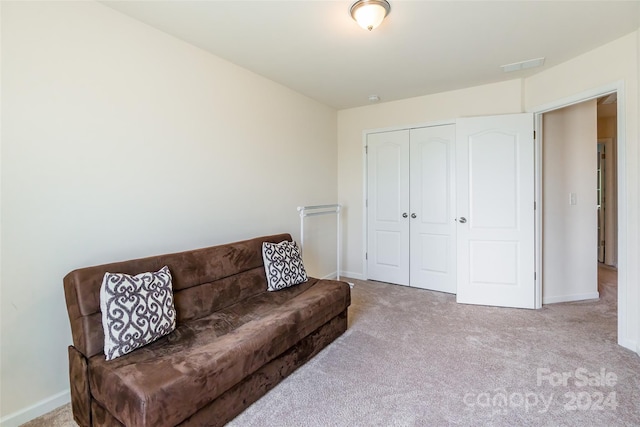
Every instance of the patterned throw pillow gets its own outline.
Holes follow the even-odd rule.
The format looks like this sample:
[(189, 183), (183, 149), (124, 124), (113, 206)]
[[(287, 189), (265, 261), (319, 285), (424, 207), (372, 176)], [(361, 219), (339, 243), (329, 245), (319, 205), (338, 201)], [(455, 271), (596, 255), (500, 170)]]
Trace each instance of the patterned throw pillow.
[(308, 278), (302, 260), (300, 251), (295, 242), (284, 241), (278, 244), (263, 242), (262, 252), (265, 270), (268, 286), (267, 291), (276, 291), (308, 281)]
[(134, 276), (120, 273), (105, 273), (100, 292), (100, 303), (102, 314), (102, 321), (105, 339), (104, 352), (107, 360), (114, 359), (152, 342), (174, 330), (176, 323), (171, 274), (169, 268), (165, 266), (157, 272), (142, 273)]

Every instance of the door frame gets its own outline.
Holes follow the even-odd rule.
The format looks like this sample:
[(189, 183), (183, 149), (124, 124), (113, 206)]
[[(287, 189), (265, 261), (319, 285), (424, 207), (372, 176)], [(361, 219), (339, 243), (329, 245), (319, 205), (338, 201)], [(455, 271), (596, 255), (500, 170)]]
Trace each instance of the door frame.
[(627, 237), (628, 224), (626, 191), (627, 193), (626, 162), (627, 141), (626, 134), (626, 102), (624, 81), (620, 80), (603, 86), (586, 91), (536, 107), (530, 110), (534, 115), (534, 128), (536, 132), (536, 138), (534, 142), (535, 167), (536, 227), (536, 269), (537, 273), (536, 288), (536, 308), (540, 308), (542, 304), (542, 144), (542, 117), (544, 113), (556, 110), (611, 94), (617, 92), (617, 151), (616, 155), (617, 169), (617, 213), (618, 235), (617, 243), (618, 267), (618, 344), (633, 351), (637, 351), (635, 343), (627, 339), (627, 308), (625, 304), (628, 292), (627, 268), (628, 270)]
[(368, 186), (367, 142), (367, 136), (372, 133), (389, 132), (403, 130), (408, 130), (418, 128), (456, 124), (455, 118), (451, 120), (441, 120), (409, 125), (400, 125), (381, 128), (365, 129), (362, 133), (362, 158), (363, 172), (362, 203), (363, 209), (362, 213), (363, 223), (362, 229), (363, 237), (362, 258), (363, 272), (362, 276), (363, 280), (368, 280), (368, 264), (367, 260), (368, 242), (368, 208), (367, 204)]

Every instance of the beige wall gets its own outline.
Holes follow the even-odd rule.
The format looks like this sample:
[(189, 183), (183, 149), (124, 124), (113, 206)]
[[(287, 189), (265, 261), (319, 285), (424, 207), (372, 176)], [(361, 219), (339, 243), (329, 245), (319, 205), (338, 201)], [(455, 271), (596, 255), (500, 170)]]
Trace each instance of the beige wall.
[[(615, 139), (617, 130), (617, 117), (604, 117), (602, 118), (598, 118), (597, 122), (598, 124), (598, 138), (610, 138)], [(609, 104), (614, 106), (617, 104)]]
[(639, 97), (638, 44), (638, 31), (630, 34), (525, 80), (525, 105), (528, 112), (545, 106), (612, 83), (621, 82), (624, 86), (623, 94), (619, 94), (619, 100), (624, 106), (624, 113), (619, 118), (625, 124), (625, 135), (618, 135), (618, 151), (622, 151), (626, 159), (623, 165), (618, 164), (618, 170), (622, 175), (625, 188), (619, 187), (619, 197), (625, 201), (618, 207), (626, 219), (625, 224), (619, 222), (619, 239), (625, 240), (626, 259), (622, 259), (620, 252), (617, 264), (626, 266), (619, 275), (621, 301), (624, 306), (618, 310), (626, 316), (619, 316), (619, 329), (621, 342), (627, 347), (634, 348), (639, 334), (638, 303), (640, 297), (638, 293), (640, 272), (637, 261), (640, 257), (639, 246), (639, 207), (640, 185), (638, 171), (640, 162), (638, 144), (640, 138), (638, 101)]
[(338, 187), (339, 199), (345, 206), (343, 241), (344, 245), (343, 270), (346, 275), (357, 278), (363, 275), (363, 184), (364, 162), (363, 131), (378, 128), (408, 126), (443, 120), (452, 120), (458, 117), (484, 115), (514, 113), (520, 112), (522, 107), (522, 81), (517, 79), (509, 81), (398, 101), (338, 111)]
[[(597, 194), (595, 185), (597, 173), (597, 109), (595, 99), (569, 107), (547, 113), (543, 117), (543, 194), (542, 199), (543, 243), (542, 270), (543, 284), (543, 303), (588, 299), (598, 297), (597, 280)], [(575, 194), (575, 205), (569, 205), (569, 193)]]
[[(76, 267), (188, 249), (283, 231), (298, 235), (297, 205), (334, 203), (337, 199), (336, 111), (94, 2), (2, 2), (2, 153), (1, 372), (2, 413), (7, 425), (68, 399), (67, 346), (71, 341), (61, 278)], [(318, 276), (336, 270), (332, 255), (324, 266), (310, 259), (310, 271)], [(27, 413), (6, 419), (25, 409)]]

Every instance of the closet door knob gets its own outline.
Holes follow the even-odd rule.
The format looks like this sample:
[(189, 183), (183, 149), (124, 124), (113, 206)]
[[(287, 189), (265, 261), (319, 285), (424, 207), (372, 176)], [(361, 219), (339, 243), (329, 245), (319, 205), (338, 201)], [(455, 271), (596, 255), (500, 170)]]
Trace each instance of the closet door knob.
[(460, 217), (459, 222), (464, 224), (465, 223), (467, 222), (466, 218), (464, 217)]
[(415, 218), (413, 219), (417, 218), (417, 215), (414, 213), (412, 213), (411, 216), (411, 218)]
[(402, 216), (403, 218), (407, 218), (408, 216), (408, 214), (407, 213), (403, 213)]

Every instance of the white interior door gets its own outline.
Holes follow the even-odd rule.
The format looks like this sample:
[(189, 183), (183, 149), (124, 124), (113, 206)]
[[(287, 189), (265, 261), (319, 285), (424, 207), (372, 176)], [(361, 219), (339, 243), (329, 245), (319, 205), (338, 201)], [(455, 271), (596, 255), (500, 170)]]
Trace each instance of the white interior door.
[(410, 286), (456, 294), (456, 248), (455, 236), (456, 228), (453, 192), (454, 173), (453, 168), (455, 133), (455, 125), (446, 125), (412, 129), (410, 133)]
[(367, 208), (368, 215), (367, 228), (368, 241), (367, 248), (367, 274), (369, 279), (404, 285), (409, 285), (409, 130), (396, 131), (371, 134), (367, 135)]
[(457, 221), (457, 302), (463, 303), (528, 308), (535, 308), (534, 175), (533, 116), (529, 113), (499, 116), (459, 119), (456, 123), (456, 157)]

